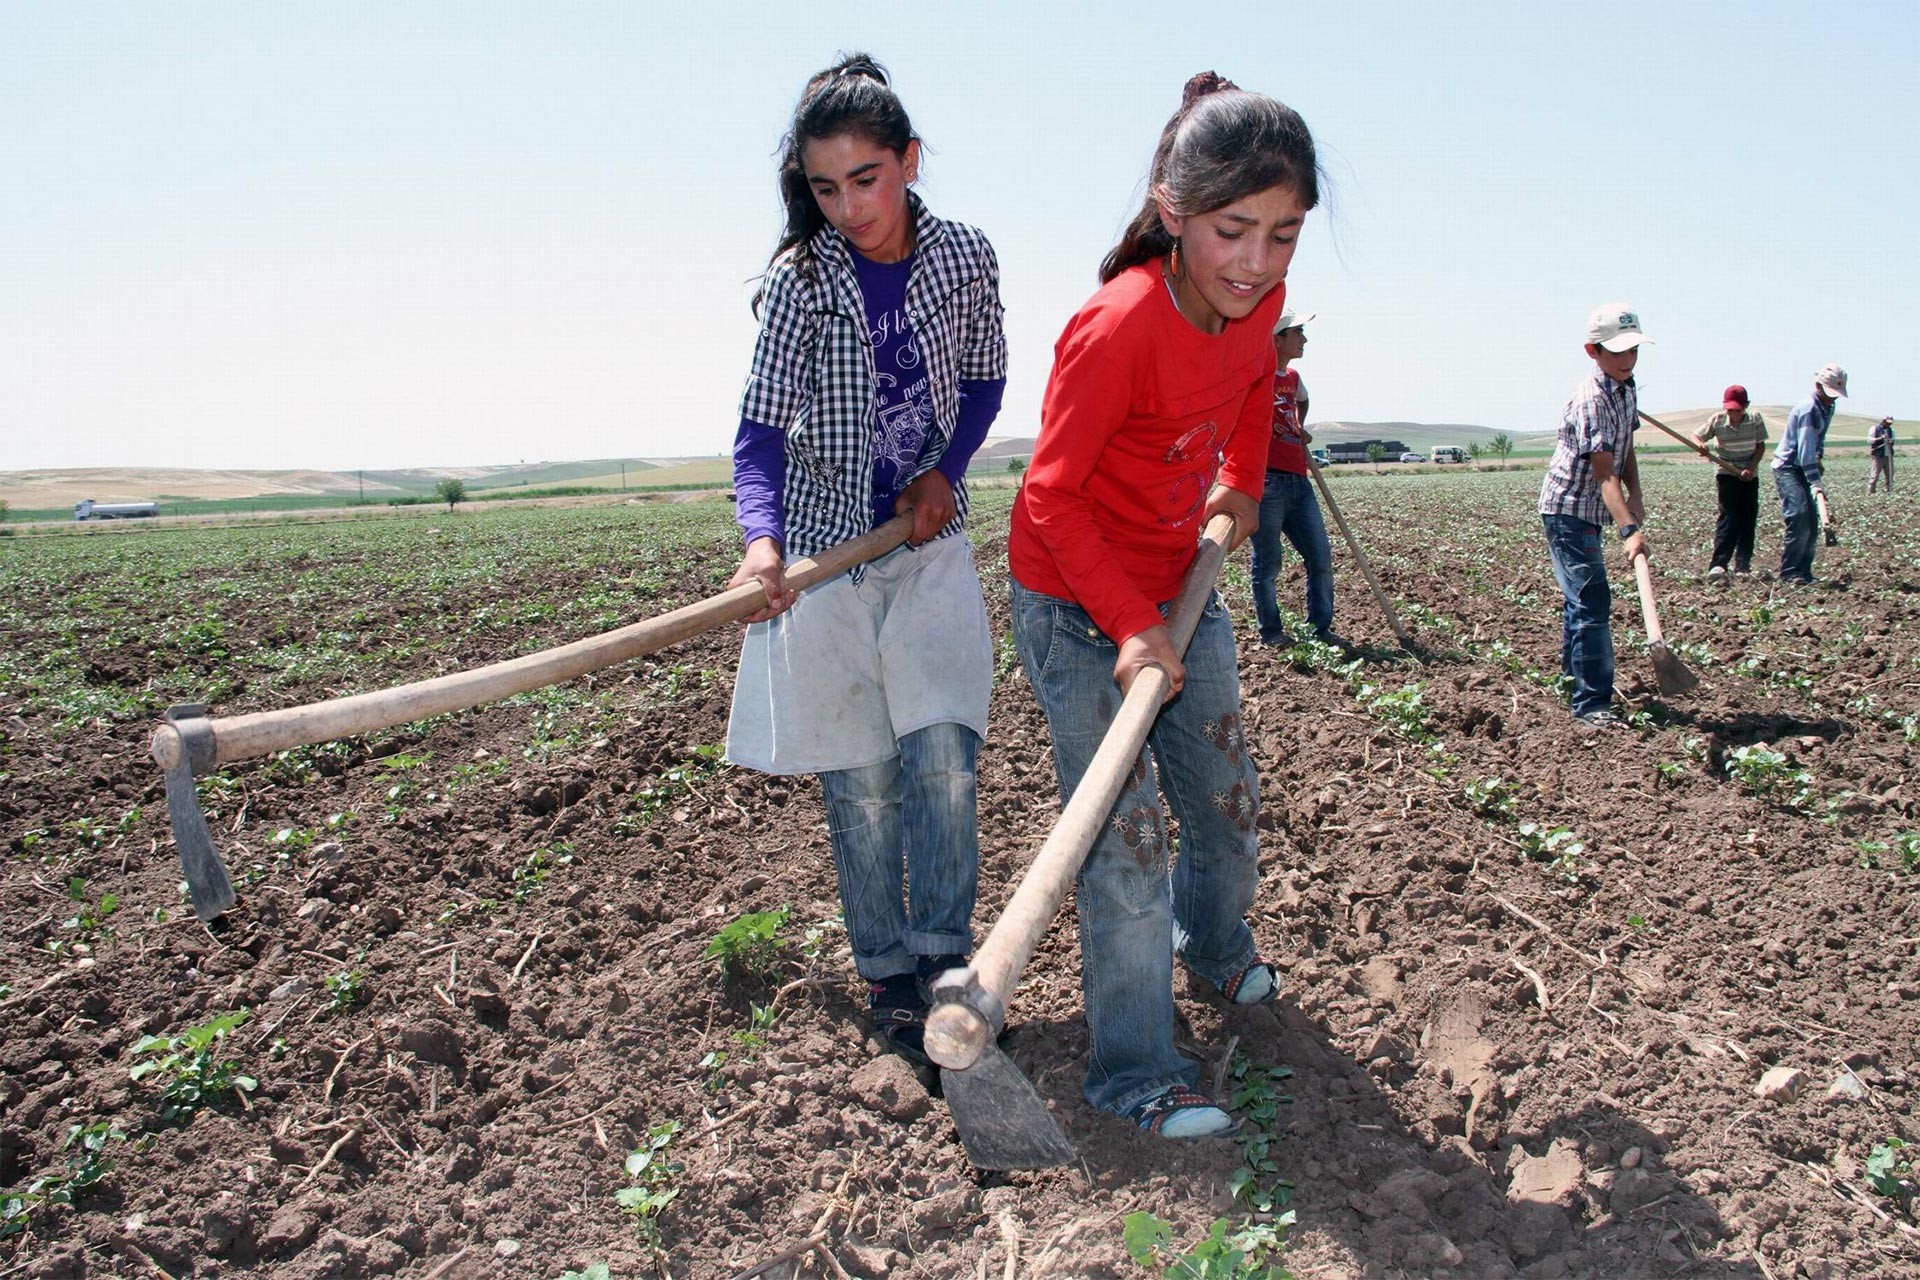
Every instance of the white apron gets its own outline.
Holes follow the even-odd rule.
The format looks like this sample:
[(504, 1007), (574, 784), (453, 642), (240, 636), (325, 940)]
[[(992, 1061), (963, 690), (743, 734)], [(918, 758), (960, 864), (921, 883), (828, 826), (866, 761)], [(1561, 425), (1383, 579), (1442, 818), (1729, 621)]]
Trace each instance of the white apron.
[(993, 645), (969, 540), (959, 533), (916, 547), (902, 546), (864, 567), (857, 582), (849, 572), (808, 589), (785, 614), (746, 629), (726, 736), (728, 762), (772, 774), (804, 774), (870, 766), (897, 755), (899, 738), (942, 721), (962, 723), (985, 739), (993, 665)]

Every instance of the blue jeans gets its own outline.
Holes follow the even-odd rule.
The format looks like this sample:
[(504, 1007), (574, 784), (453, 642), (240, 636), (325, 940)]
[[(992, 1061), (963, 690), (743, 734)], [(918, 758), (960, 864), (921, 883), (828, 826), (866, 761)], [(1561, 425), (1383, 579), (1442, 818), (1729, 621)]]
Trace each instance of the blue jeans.
[(1812, 570), (1818, 539), (1818, 510), (1804, 472), (1799, 466), (1790, 464), (1775, 468), (1773, 472), (1783, 511), (1785, 534), (1779, 576), (1784, 581), (1812, 582)]
[(857, 972), (870, 982), (914, 972), (918, 956), (965, 955), (972, 949), (971, 919), (979, 878), (975, 763), (980, 739), (965, 725), (945, 721), (900, 738), (898, 755), (875, 765), (820, 774), (840, 897)]
[(1542, 514), (1555, 578), (1564, 596), (1563, 621), (1562, 672), (1573, 679), (1572, 712), (1577, 717), (1610, 708), (1613, 694), (1615, 662), (1610, 625), (1611, 595), (1605, 567), (1602, 527), (1568, 515)]
[[(1255, 961), (1253, 937), (1243, 918), (1257, 883), (1257, 772), (1244, 743), (1232, 622), (1215, 594), (1209, 601), (1187, 653), (1184, 690), (1161, 713), (1078, 877), (1077, 894), (1082, 954), (1082, 983), (1090, 1045), (1084, 1095), (1092, 1105), (1121, 1114), (1173, 1084), (1193, 1086), (1200, 1067), (1175, 1051), (1172, 964), (1177, 949), (1188, 969), (1221, 986)], [(1076, 604), (1025, 589), (1012, 585), (1013, 632), (1019, 657), (1048, 721), (1063, 802), (1072, 795), (1123, 701), (1112, 675), (1118, 649)], [(1169, 880), (1169, 844), (1162, 789), (1179, 827), (1181, 854)]]
[(1285, 629), (1276, 598), (1276, 580), (1282, 564), (1282, 533), (1304, 561), (1307, 580), (1307, 621), (1316, 634), (1329, 630), (1335, 618), (1331, 550), (1320, 508), (1309, 476), (1270, 470), (1265, 473), (1265, 486), (1259, 509), (1259, 527), (1252, 536), (1252, 587), (1260, 637), (1271, 643), (1284, 637)]

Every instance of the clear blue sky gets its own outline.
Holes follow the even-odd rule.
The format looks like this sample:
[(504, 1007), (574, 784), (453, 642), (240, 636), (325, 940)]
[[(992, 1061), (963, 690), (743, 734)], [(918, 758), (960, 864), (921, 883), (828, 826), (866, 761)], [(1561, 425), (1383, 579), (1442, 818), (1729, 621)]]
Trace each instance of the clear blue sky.
[(985, 228), (1002, 260), (1013, 371), (998, 434), (1033, 434), (1054, 336), (1093, 287), (1096, 263), (1137, 201), (1150, 148), (1187, 75), (1209, 67), (1298, 107), (1313, 128), (1332, 176), (1333, 201), (1311, 220), (1289, 284), (1299, 307), (1320, 313), (1302, 369), (1317, 418), (1475, 422), (1518, 431), (1549, 430), (1582, 365), (1581, 320), (1598, 301), (1634, 302), (1655, 342), (1639, 368), (1645, 405), (1701, 407), (1738, 380), (1762, 403), (1798, 399), (1827, 359), (1851, 370), (1853, 412), (1920, 414), (1920, 5), (1903, 0), (1808, 3), (1505, 4), (645, 5), (638, 3), (0, 3), (0, 469), (117, 464), (344, 468), (715, 453), (729, 446), (754, 331), (746, 300), (778, 232), (772, 152), (804, 78), (843, 49), (866, 48), (886, 63), (931, 152), (923, 189), (934, 211)]

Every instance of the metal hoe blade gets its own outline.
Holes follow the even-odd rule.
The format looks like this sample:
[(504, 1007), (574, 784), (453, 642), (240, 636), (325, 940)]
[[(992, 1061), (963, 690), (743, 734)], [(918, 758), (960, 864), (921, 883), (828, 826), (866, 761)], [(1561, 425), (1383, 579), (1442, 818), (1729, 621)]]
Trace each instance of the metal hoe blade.
[(1650, 651), (1655, 668), (1658, 687), (1663, 695), (1674, 695), (1688, 693), (1699, 685), (1698, 677), (1662, 642), (1650, 645)]
[(1074, 1158), (1075, 1150), (1026, 1076), (998, 1046), (989, 1044), (972, 1067), (962, 1070), (942, 1068), (941, 1083), (969, 1162), (978, 1168), (996, 1170), (1049, 1168), (1063, 1164)]
[(226, 868), (213, 847), (210, 832), (200, 808), (194, 779), (196, 758), (210, 768), (213, 745), (202, 705), (190, 705), (171, 708), (166, 715), (180, 733), (184, 749), (175, 763), (163, 771), (170, 822), (197, 917), (204, 922), (215, 918), (235, 904), (237, 897)]

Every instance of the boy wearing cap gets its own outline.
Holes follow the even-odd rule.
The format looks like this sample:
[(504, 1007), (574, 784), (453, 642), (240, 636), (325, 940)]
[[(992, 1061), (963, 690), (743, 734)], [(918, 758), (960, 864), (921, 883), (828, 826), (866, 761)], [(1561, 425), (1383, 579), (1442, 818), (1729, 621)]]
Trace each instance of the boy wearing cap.
[(1893, 474), (1892, 465), (1894, 446), (1893, 418), (1887, 415), (1879, 421), (1870, 433), (1870, 449), (1871, 471), (1869, 494), (1876, 492), (1880, 481), (1884, 479), (1887, 492), (1893, 492)]
[(1578, 386), (1563, 411), (1556, 448), (1544, 479), (1538, 504), (1557, 582), (1564, 596), (1562, 672), (1573, 681), (1572, 713), (1581, 722), (1600, 728), (1620, 722), (1612, 709), (1614, 654), (1610, 625), (1611, 595), (1604, 558), (1603, 525), (1617, 523), (1629, 564), (1649, 549), (1643, 531), (1644, 507), (1632, 434), (1636, 424), (1637, 392), (1633, 377), (1639, 347), (1647, 341), (1633, 307), (1612, 302), (1595, 309), (1588, 317), (1584, 349), (1596, 367)]
[(1334, 610), (1331, 547), (1310, 477), (1307, 446), (1312, 437), (1304, 428), (1308, 410), (1308, 392), (1291, 363), (1305, 353), (1304, 325), (1315, 317), (1295, 315), (1289, 308), (1276, 321), (1273, 340), (1277, 360), (1272, 425), (1258, 527), (1252, 536), (1252, 587), (1261, 642), (1282, 648), (1291, 644), (1276, 600), (1276, 581), (1281, 565), (1283, 532), (1301, 557), (1306, 571), (1307, 619), (1319, 641), (1345, 646), (1332, 629)]
[(1737, 475), (1716, 467), (1718, 510), (1708, 581), (1724, 584), (1729, 567), (1738, 575), (1749, 575), (1757, 522), (1759, 485), (1756, 473), (1765, 452), (1767, 433), (1763, 415), (1749, 410), (1749, 397), (1743, 385), (1728, 385), (1723, 394), (1723, 412), (1713, 416), (1694, 437), (1701, 446), (1717, 441), (1713, 453), (1719, 460), (1737, 469)]
[(1830, 362), (1816, 373), (1812, 395), (1792, 411), (1771, 464), (1783, 511), (1786, 533), (1779, 576), (1784, 581), (1810, 585), (1820, 522), (1813, 494), (1825, 499), (1821, 461), (1826, 437), (1838, 398), (1846, 394), (1847, 373), (1838, 365)]

